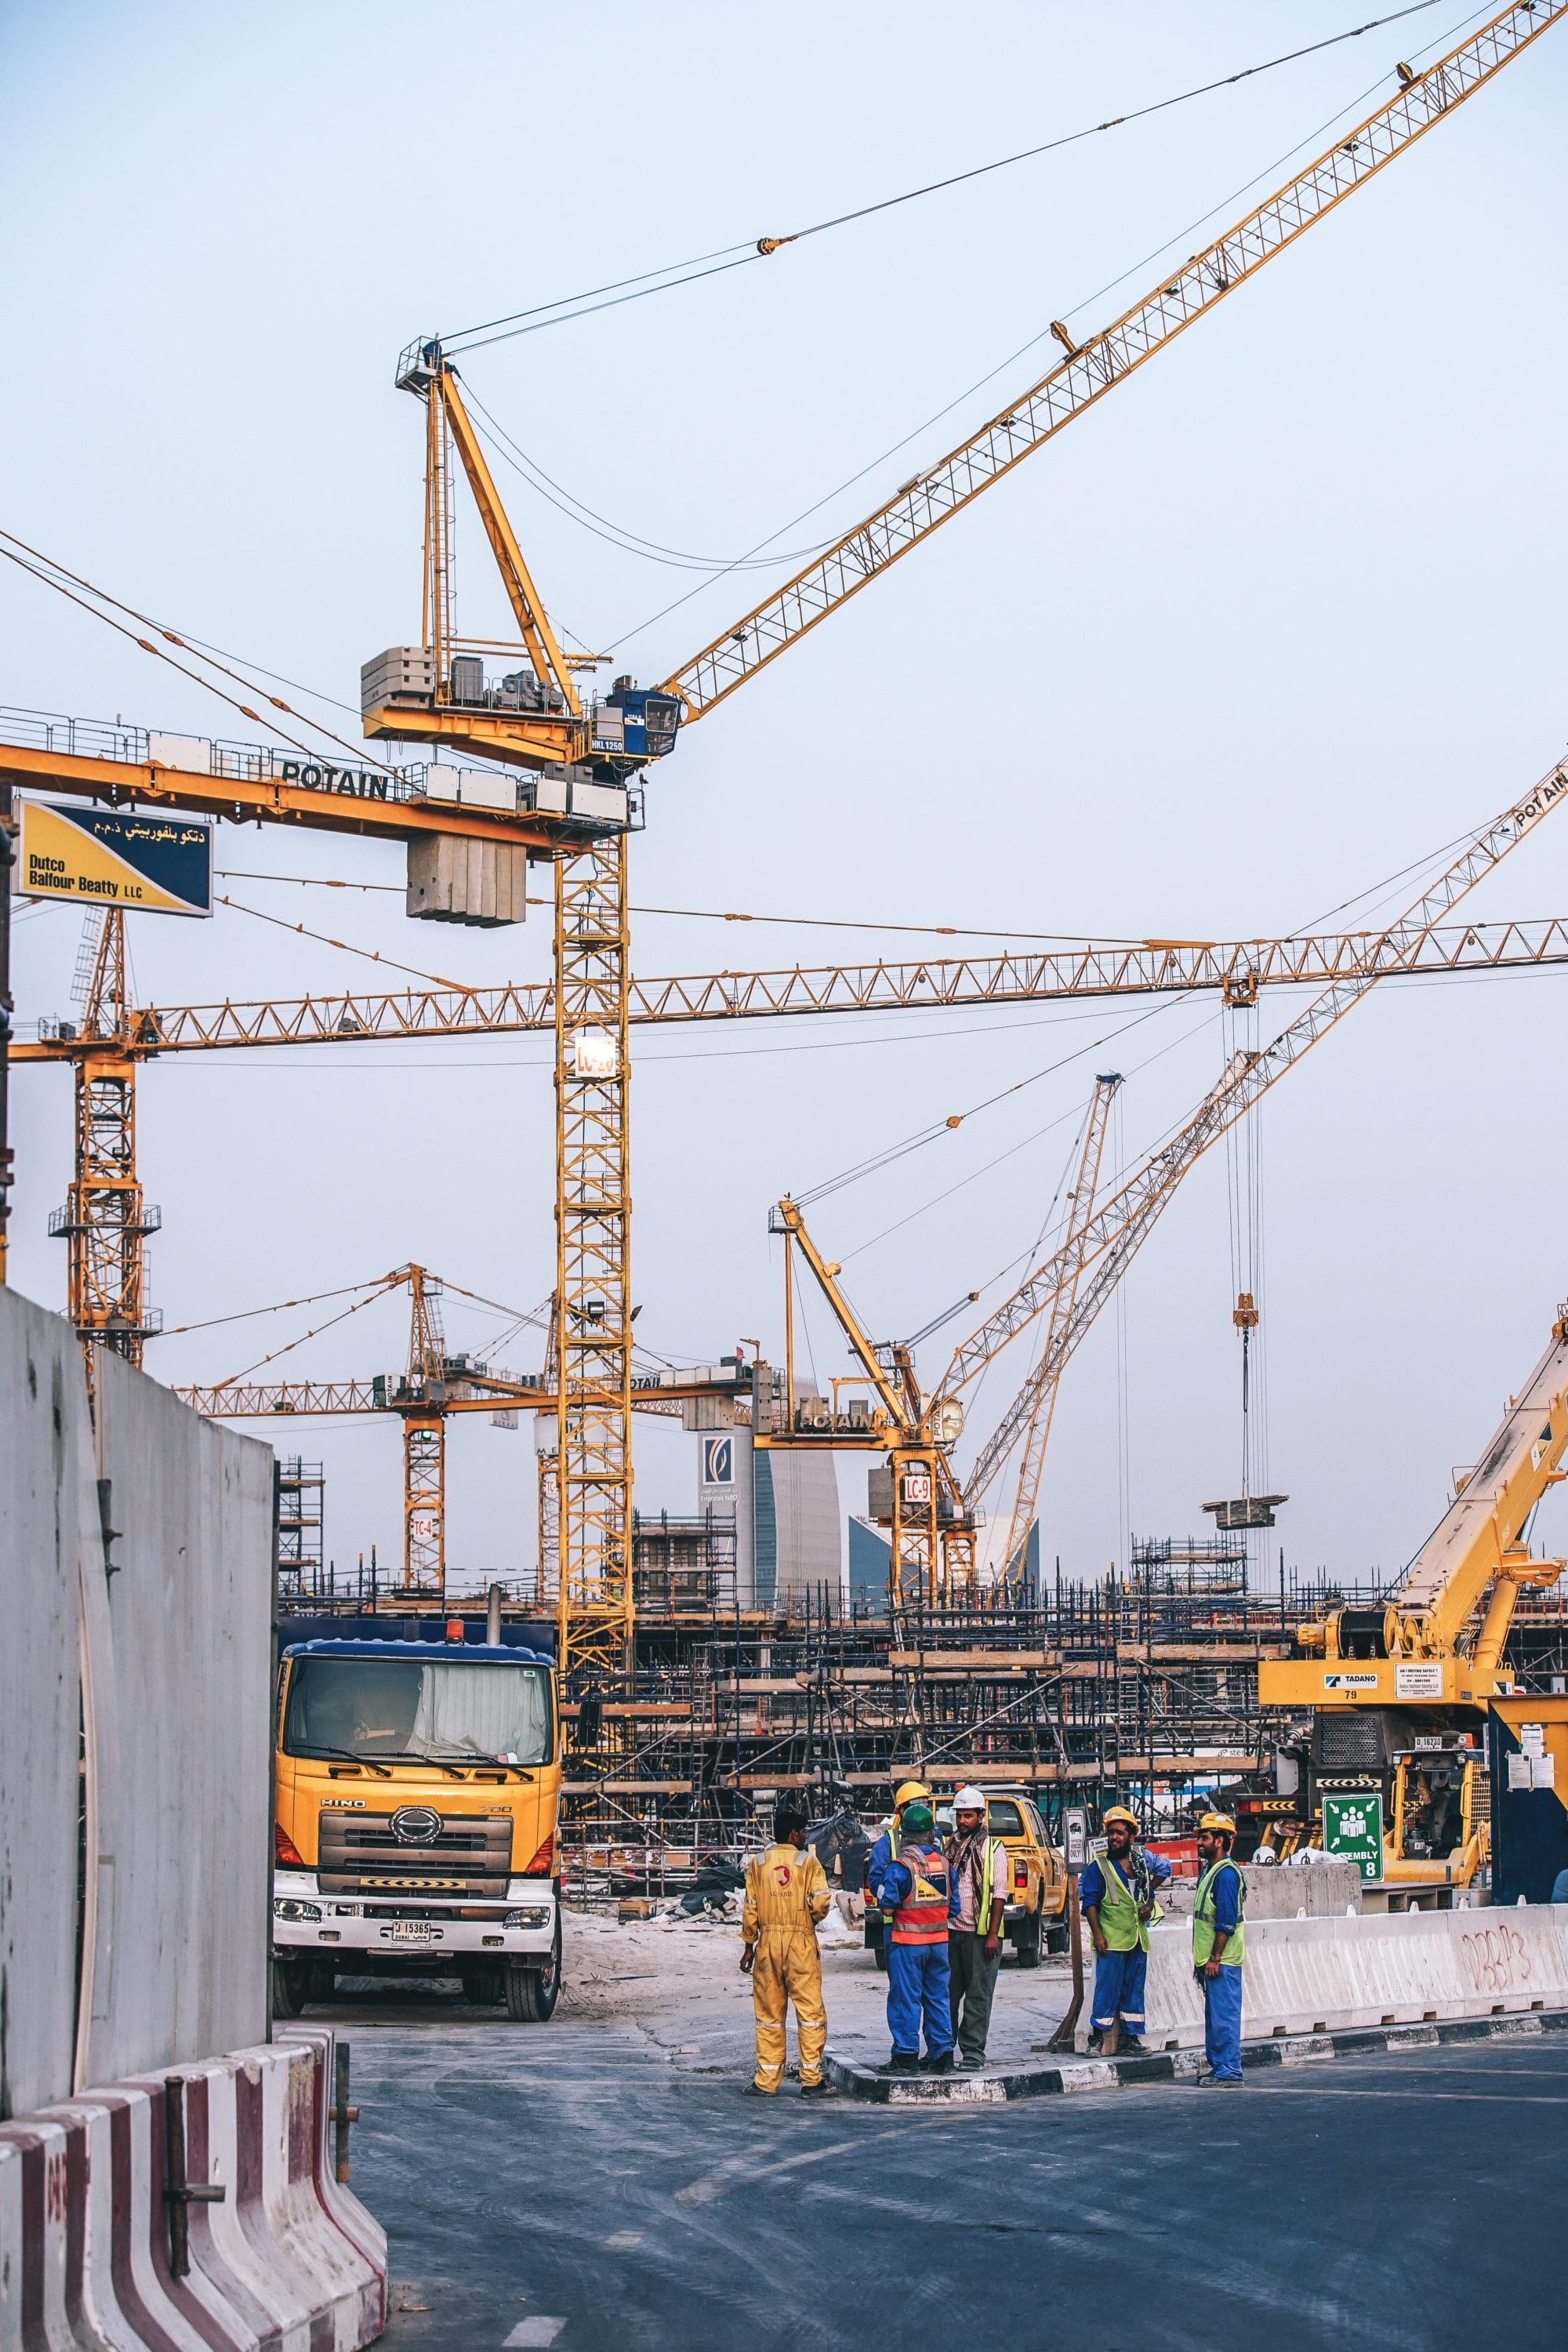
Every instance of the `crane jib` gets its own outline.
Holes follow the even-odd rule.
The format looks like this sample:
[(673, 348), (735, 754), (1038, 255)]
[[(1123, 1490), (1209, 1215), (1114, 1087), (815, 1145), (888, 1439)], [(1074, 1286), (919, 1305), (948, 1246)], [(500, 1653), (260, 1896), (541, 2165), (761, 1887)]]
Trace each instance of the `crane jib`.
[(666, 681), (666, 690), (680, 695), (690, 719), (700, 717), (1110, 390), (1331, 211), (1492, 78), (1568, 11), (1568, 0), (1526, 0), (1504, 10), (1424, 72), (1405, 81), (1394, 99), (1342, 137), (1297, 177), (1167, 277), (1145, 299), (1098, 333), (1085, 337), (1066, 359), (962, 445), (907, 483), (878, 510), (716, 638)]

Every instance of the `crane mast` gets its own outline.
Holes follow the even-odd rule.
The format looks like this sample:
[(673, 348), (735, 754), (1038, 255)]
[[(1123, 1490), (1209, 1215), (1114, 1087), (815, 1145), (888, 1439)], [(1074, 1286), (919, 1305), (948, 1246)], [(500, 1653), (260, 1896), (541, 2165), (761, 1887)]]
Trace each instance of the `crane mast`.
[[(1039, 1489), (1065, 1357), (1057, 1343), (1058, 1332), (1074, 1307), (1083, 1266), (1076, 1250), (1092, 1218), (1112, 1102), (1123, 1081), (1119, 1073), (1098, 1076), (1076, 1174), (1069, 1194), (1064, 1244), (1068, 1268), (1049, 1308), (1043, 1358), (1050, 1371), (1027, 1382), (1030, 1397), (1005, 1551), (998, 1580), (1008, 1592), (1023, 1589), (1029, 1537), (1037, 1518)], [(978, 1509), (984, 1496), (973, 1479), (965, 1486), (971, 1513)]]
[(66, 1203), (49, 1218), (49, 1233), (68, 1242), (68, 1293), (71, 1320), (84, 1349), (90, 1383), (98, 1349), (106, 1349), (140, 1366), (146, 1339), (160, 1328), (146, 1301), (145, 1241), (161, 1224), (160, 1212), (145, 1202), (137, 1166), (135, 1062), (127, 1048), (137, 1025), (130, 1009), (123, 909), (111, 908), (92, 916), (84, 940), (79, 1035), (75, 1044), (73, 1176)]

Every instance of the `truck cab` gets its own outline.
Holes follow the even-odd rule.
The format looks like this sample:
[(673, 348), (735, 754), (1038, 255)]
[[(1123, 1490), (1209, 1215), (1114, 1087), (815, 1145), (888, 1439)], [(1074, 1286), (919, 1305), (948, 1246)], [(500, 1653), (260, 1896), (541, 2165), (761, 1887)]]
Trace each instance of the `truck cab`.
[(308, 1999), (327, 1996), (338, 1973), (393, 1978), (458, 1977), (470, 2002), (505, 2005), (513, 2019), (544, 2021), (553, 2013), (561, 1981), (561, 1912), (556, 1828), (561, 1776), (558, 1694), (552, 1660), (531, 1649), (414, 1641), (316, 1640), (287, 1648), (280, 1661), (276, 1722), (276, 1813), (272, 1934), (276, 2011), (296, 2015)]

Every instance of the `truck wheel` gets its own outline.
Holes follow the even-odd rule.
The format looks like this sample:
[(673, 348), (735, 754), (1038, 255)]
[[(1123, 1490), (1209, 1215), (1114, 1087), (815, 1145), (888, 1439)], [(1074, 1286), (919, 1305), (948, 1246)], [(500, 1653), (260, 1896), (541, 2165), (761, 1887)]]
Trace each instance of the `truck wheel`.
[(506, 2001), (509, 2016), (518, 2021), (548, 2021), (554, 2012), (562, 1983), (562, 1935), (558, 1915), (553, 1948), (542, 1962), (510, 1960), (506, 1967)]
[(1069, 1937), (1067, 1923), (1058, 1920), (1047, 1927), (1045, 1939), (1047, 1952), (1054, 1955), (1066, 1954), (1069, 1948)]
[(336, 1969), (334, 1962), (330, 1958), (315, 1958), (308, 1965), (306, 1998), (310, 2003), (329, 2002), (335, 1995)]
[(886, 1937), (877, 1943), (873, 1948), (876, 1969), (879, 1972), (887, 1974), (889, 1968), (889, 1951)]
[(1037, 1969), (1041, 1963), (1041, 1920), (1037, 1912), (1019, 1923), (1014, 1937), (1015, 1949), (1019, 1968), (1026, 1969)]
[(275, 2018), (295, 2018), (302, 2012), (308, 1996), (310, 1962), (306, 1957), (293, 1958), (275, 1958), (272, 1963), (272, 2013)]
[(464, 1971), (461, 1980), (466, 2001), (474, 2006), (491, 2007), (500, 2004), (505, 1993), (505, 1970), (500, 1966)]

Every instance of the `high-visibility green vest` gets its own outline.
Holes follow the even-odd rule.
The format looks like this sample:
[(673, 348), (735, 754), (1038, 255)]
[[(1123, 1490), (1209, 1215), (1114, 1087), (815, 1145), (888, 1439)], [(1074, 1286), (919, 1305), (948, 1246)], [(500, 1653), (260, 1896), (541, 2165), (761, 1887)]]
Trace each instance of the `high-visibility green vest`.
[(1193, 1923), (1193, 1964), (1196, 1969), (1205, 1966), (1212, 1955), (1216, 1933), (1214, 1884), (1219, 1871), (1228, 1868), (1235, 1870), (1237, 1881), (1238, 1916), (1237, 1926), (1228, 1937), (1220, 1959), (1221, 1966), (1241, 1966), (1244, 1958), (1245, 1937), (1244, 1910), (1246, 1885), (1239, 1866), (1226, 1855), (1205, 1871), (1197, 1885)]
[[(1100, 1929), (1110, 1951), (1124, 1951), (1140, 1948), (1146, 1953), (1150, 1951), (1149, 1924), (1139, 1917), (1140, 1904), (1136, 1894), (1124, 1883), (1108, 1851), (1097, 1857), (1104, 1889), (1098, 1906)], [(1163, 1916), (1156, 1903), (1152, 1917), (1154, 1921)], [(1133, 1868), (1131, 1852), (1126, 1859), (1130, 1869)]]

